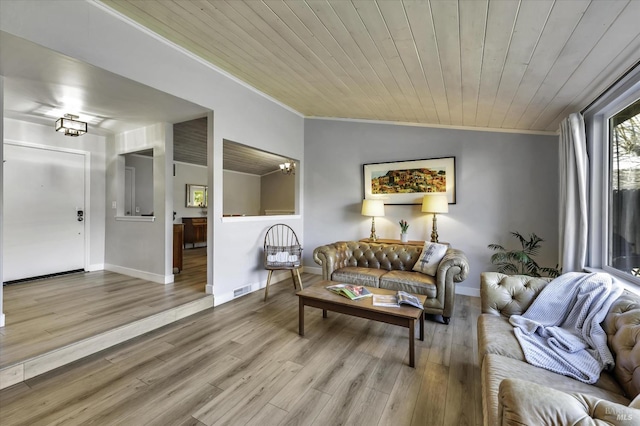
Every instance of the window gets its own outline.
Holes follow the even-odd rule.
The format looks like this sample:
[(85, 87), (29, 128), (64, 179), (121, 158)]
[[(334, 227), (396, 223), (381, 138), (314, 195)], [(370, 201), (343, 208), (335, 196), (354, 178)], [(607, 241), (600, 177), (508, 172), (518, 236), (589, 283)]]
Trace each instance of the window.
[(640, 286), (640, 66), (637, 66), (605, 93), (584, 112), (589, 160), (589, 238), (587, 262), (588, 268), (601, 269)]
[(608, 242), (607, 265), (620, 271), (636, 276), (640, 276), (640, 99), (619, 112), (609, 119), (610, 177), (608, 196), (609, 200), (608, 229)]
[[(224, 217), (241, 216), (293, 215), (298, 210), (296, 169), (300, 169), (300, 161), (224, 139), (223, 144), (223, 201), (222, 208)], [(292, 173), (285, 173), (283, 164), (293, 163)]]

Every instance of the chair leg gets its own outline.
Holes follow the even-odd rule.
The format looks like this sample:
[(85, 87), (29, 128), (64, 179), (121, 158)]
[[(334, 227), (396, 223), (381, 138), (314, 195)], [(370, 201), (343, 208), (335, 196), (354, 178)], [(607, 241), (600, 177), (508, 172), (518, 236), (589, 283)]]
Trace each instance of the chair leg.
[(296, 289), (296, 281), (294, 273), (294, 271), (292, 268), (290, 271), (292, 279), (294, 290)]
[(264, 301), (266, 302), (268, 295), (268, 291), (271, 278), (273, 270), (269, 270), (268, 275), (267, 283), (266, 283)]
[(300, 290), (304, 289), (303, 288), (303, 286), (301, 278), (299, 271), (299, 268), (295, 269), (295, 270), (298, 277), (299, 287), (300, 285)]

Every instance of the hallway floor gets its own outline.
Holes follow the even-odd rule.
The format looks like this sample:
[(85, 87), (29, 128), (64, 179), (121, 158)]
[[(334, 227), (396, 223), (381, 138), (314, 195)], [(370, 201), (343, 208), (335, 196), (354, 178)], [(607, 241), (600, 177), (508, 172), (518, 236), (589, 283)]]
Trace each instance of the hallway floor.
[(0, 369), (82, 340), (132, 322), (205, 297), (206, 277), (206, 248), (184, 251), (184, 270), (175, 275), (175, 282), (167, 285), (159, 284), (106, 271), (84, 272), (4, 286), (3, 291), (4, 311), (6, 319), (5, 327), (0, 328)]

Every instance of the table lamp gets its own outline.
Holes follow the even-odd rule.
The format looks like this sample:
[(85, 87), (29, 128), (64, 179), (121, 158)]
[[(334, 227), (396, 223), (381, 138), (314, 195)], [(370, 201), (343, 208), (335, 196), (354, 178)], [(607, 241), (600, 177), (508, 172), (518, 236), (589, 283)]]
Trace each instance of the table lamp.
[(371, 233), (369, 237), (371, 241), (376, 241), (378, 238), (375, 232), (375, 217), (384, 217), (384, 204), (383, 200), (375, 199), (367, 200), (363, 200), (361, 215), (368, 216), (372, 217)]
[(433, 213), (433, 222), (431, 236), (431, 242), (438, 242), (437, 223), (437, 213), (448, 213), (448, 200), (446, 195), (442, 194), (426, 194), (423, 198), (422, 206), (421, 211), (427, 213)]

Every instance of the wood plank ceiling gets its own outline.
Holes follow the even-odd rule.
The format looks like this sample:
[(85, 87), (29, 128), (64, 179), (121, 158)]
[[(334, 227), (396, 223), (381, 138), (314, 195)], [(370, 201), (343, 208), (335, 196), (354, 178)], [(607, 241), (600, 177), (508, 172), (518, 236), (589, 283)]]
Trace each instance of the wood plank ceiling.
[(379, 120), (447, 126), (462, 126), (555, 133), (562, 118), (585, 107), (601, 92), (640, 59), (640, 0), (256, 0), (247, 1), (228, 0), (101, 0), (108, 6), (206, 60), (305, 116)]
[[(289, 161), (296, 161), (287, 158), (230, 141), (223, 140), (223, 170), (233, 171), (263, 176), (280, 170), (279, 164)], [(196, 119), (174, 124), (174, 161), (207, 166), (207, 117)], [(154, 155), (151, 151), (149, 155)]]

